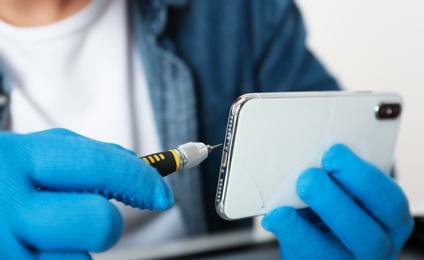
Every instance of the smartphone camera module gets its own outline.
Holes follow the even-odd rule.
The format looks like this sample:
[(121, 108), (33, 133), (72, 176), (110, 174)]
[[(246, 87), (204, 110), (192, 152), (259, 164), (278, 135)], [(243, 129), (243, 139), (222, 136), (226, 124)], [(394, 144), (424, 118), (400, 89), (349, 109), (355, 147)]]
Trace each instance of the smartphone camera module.
[(378, 119), (394, 119), (398, 117), (400, 115), (401, 111), (401, 105), (397, 103), (382, 103), (384, 104), (380, 104), (376, 109), (376, 115)]

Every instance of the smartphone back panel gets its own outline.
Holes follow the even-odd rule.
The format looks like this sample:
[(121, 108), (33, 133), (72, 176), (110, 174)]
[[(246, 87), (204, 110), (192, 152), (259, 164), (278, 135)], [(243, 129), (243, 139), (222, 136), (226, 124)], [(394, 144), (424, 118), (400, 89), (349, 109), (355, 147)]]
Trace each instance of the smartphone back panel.
[(400, 110), (403, 102), (399, 95), (388, 93), (321, 92), (300, 92), (298, 93), (256, 93), (244, 95), (235, 101), (230, 111), (226, 134), (216, 198), (216, 208), (219, 215), (226, 219), (236, 219), (265, 214), (280, 206), (289, 206), (300, 208), (308, 206), (296, 195), (296, 180), (303, 171), (311, 167), (321, 167), (321, 159), (324, 152), (331, 146), (338, 143), (345, 144), (359, 156), (375, 165), (389, 175), (393, 165), (393, 157), (400, 120)]

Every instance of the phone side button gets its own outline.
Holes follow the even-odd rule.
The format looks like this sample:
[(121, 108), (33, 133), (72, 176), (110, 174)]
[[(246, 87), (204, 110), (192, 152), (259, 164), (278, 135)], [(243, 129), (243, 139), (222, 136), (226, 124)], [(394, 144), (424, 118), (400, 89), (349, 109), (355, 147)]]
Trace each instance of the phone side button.
[(227, 155), (228, 155), (227, 151), (224, 150), (223, 153), (222, 158), (222, 162), (221, 164), (222, 168), (225, 168), (227, 164)]

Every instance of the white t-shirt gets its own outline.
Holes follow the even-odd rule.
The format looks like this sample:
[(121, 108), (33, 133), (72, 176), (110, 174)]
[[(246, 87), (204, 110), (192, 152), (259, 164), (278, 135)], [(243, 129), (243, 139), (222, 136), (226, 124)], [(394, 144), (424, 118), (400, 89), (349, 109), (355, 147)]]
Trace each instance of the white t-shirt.
[[(70, 17), (55, 23), (44, 26), (23, 28), (10, 25), (0, 20), (0, 59), (5, 65), (12, 86), (11, 101), (11, 131), (26, 133), (57, 127), (67, 128), (80, 134), (101, 141), (115, 143), (132, 150), (141, 155), (160, 151), (159, 140), (141, 62), (132, 43), (128, 28), (126, 1), (102, 0), (94, 0), (87, 7)], [(178, 206), (164, 213), (143, 211), (124, 206), (120, 203), (116, 203), (124, 218), (124, 236), (116, 247), (147, 245), (162, 242), (186, 235)]]

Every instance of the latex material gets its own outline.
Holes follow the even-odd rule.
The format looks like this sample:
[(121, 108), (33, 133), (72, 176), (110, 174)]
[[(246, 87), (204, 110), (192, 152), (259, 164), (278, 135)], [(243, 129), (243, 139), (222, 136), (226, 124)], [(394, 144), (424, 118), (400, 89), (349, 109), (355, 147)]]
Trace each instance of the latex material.
[(168, 186), (154, 168), (149, 166), (132, 152), (114, 144), (103, 143), (86, 138), (64, 129), (54, 129), (25, 135), (2, 132), (0, 136), (0, 249), (3, 259), (29, 259), (38, 257), (42, 259), (89, 259), (88, 251), (103, 251), (115, 244), (121, 235), (123, 223), (119, 212), (107, 199), (112, 198), (141, 209), (160, 210), (167, 209), (173, 205), (173, 197)]
[(309, 169), (300, 176), (297, 182), (297, 193), (311, 208), (306, 210), (296, 210), (290, 207), (279, 208), (266, 215), (262, 221), (262, 226), (276, 235), (280, 244), (280, 254), (283, 259), (302, 259), (306, 258), (327, 259), (330, 255), (332, 259), (396, 259), (413, 228), (414, 223), (410, 213), (406, 197), (398, 185), (389, 177), (372, 165), (364, 161), (351, 152), (345, 145), (335, 145), (324, 154), (322, 161), (323, 169)]

